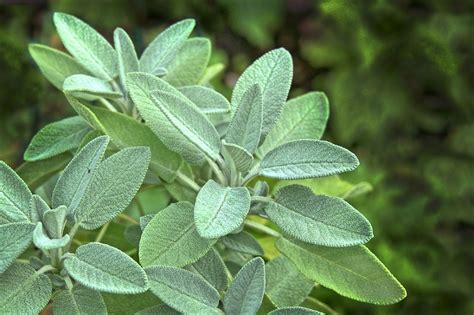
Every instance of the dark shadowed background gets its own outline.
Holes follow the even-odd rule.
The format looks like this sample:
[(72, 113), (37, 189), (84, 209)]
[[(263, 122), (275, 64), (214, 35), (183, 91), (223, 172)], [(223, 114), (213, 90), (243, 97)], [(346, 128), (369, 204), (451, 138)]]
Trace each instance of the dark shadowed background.
[(372, 221), (376, 236), (368, 245), (407, 288), (408, 297), (398, 305), (382, 307), (351, 301), (325, 289), (318, 290), (318, 297), (341, 313), (354, 314), (474, 314), (473, 264), (474, 210), (474, 93), (474, 1), (425, 0), (321, 1), (299, 0), (232, 0), (158, 1), (92, 0), (26, 1), (0, 0), (0, 159), (17, 166), (22, 162), (22, 154), (33, 134), (49, 122), (73, 115), (64, 97), (44, 79), (28, 54), (27, 44), (37, 42), (62, 49), (52, 23), (52, 12), (59, 11), (76, 15), (97, 29), (110, 40), (115, 27), (119, 26), (127, 30), (140, 50), (164, 27), (184, 17), (196, 18), (197, 25), (194, 35), (210, 37), (213, 43), (212, 63), (223, 62), (228, 66), (213, 84), (227, 96), (240, 73), (257, 57), (274, 47), (284, 47), (292, 53), (295, 70), (292, 97), (311, 90), (324, 91), (331, 102), (331, 116), (325, 138), (351, 149), (359, 156), (362, 165), (357, 171), (344, 177), (354, 181), (365, 180), (373, 185), (374, 191), (351, 202)]

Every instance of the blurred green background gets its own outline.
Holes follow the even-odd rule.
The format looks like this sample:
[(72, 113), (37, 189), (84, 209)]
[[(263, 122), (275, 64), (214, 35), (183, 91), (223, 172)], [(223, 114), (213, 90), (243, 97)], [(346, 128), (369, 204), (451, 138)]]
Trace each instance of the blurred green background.
[(164, 27), (184, 17), (193, 17), (198, 21), (194, 35), (211, 37), (214, 49), (211, 63), (222, 62), (228, 66), (214, 83), (219, 90), (229, 96), (231, 87), (245, 67), (264, 52), (276, 47), (285, 47), (293, 54), (295, 71), (292, 96), (312, 90), (324, 91), (331, 101), (331, 116), (325, 138), (352, 149), (361, 158), (361, 168), (344, 178), (369, 181), (375, 189), (370, 193), (351, 202), (372, 221), (376, 236), (368, 245), (407, 288), (408, 298), (394, 306), (375, 306), (348, 300), (325, 289), (319, 290), (319, 298), (344, 314), (474, 314), (473, 268), (474, 260), (474, 95), (471, 90), (474, 80), (474, 1), (423, 0), (323, 1), (297, 0), (232, 0), (158, 1), (92, 0), (26, 1), (0, 0), (0, 158), (15, 166), (21, 164), (23, 151), (34, 133), (47, 123), (73, 114), (63, 96), (42, 78), (27, 51), (28, 43), (37, 42), (61, 48), (52, 23), (52, 12), (59, 11), (76, 15), (95, 27), (110, 40), (114, 27), (121, 26), (129, 32), (140, 50)]

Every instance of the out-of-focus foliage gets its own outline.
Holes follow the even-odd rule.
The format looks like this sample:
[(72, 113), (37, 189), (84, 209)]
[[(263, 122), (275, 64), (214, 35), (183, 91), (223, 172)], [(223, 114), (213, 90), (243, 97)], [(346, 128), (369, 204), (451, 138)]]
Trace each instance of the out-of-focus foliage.
[(474, 223), (473, 216), (474, 188), (474, 96), (471, 90), (474, 82), (474, 5), (472, 1), (422, 0), (322, 1), (300, 0), (219, 0), (129, 1), (59, 0), (55, 1), (33, 1), (28, 5), (0, 5), (0, 159), (18, 162), (27, 139), (50, 121), (67, 116), (61, 95), (45, 83), (27, 55), (27, 43), (39, 41), (61, 49), (58, 39), (51, 28), (51, 12), (60, 11), (76, 15), (88, 21), (110, 40), (112, 34), (105, 32), (117, 24), (126, 29), (136, 42), (148, 43), (157, 33), (172, 22), (187, 17), (197, 18), (197, 35), (211, 36), (213, 43), (212, 65), (223, 60), (229, 65), (213, 84), (228, 95), (239, 73), (257, 56), (272, 48), (283, 46), (294, 55), (296, 95), (308, 90), (320, 90), (327, 93), (332, 105), (328, 134), (336, 142), (352, 148), (361, 159), (362, 166), (353, 177), (370, 181), (374, 188), (373, 193), (350, 200), (373, 222), (376, 236), (369, 246), (407, 287), (408, 297), (402, 303), (388, 307), (371, 306), (340, 298), (328, 290), (319, 289), (317, 298), (337, 307), (337, 311), (352, 314), (466, 314), (474, 311), (472, 274)]

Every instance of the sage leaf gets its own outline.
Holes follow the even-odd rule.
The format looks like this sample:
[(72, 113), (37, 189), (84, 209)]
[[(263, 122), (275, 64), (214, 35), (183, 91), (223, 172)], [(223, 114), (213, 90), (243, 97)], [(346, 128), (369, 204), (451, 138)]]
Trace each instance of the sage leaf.
[(170, 135), (162, 136), (163, 141), (166, 143), (165, 139), (174, 140), (175, 150), (182, 155), (191, 164), (203, 159), (205, 155), (214, 160), (218, 158), (220, 146), (220, 139), (219, 135), (214, 127), (192, 102), (183, 96), (179, 97), (174, 94), (159, 91), (155, 91), (151, 94), (155, 104), (165, 117), (173, 128)]
[(299, 185), (290, 185), (279, 190), (275, 202), (271, 203), (264, 209), (271, 221), (277, 224), (284, 232), (301, 241), (317, 245), (332, 247), (346, 247), (363, 244), (367, 242), (373, 237), (373, 233), (371, 225), (365, 217), (348, 203), (340, 198), (321, 195), (315, 195), (310, 188)]
[(181, 157), (176, 153), (167, 148), (159, 138), (151, 131), (149, 127), (132, 118), (120, 113), (114, 113), (102, 108), (94, 107), (89, 107), (101, 125), (102, 131), (110, 137), (113, 144), (122, 149), (123, 148), (134, 146), (146, 146), (150, 148), (151, 154), (150, 169), (167, 182), (172, 182), (176, 178), (176, 174), (183, 162)]
[(208, 38), (193, 38), (185, 41), (185, 42), (175, 57), (167, 67), (167, 74), (162, 78), (172, 85), (178, 87), (198, 84), (208, 65), (211, 53), (211, 44)]
[(63, 230), (66, 222), (67, 208), (66, 206), (59, 206), (57, 208), (45, 211), (43, 214), (43, 220), (44, 226), (49, 235), (53, 238), (60, 238), (63, 234)]
[(226, 98), (221, 94), (208, 87), (201, 86), (195, 85), (190, 86), (179, 87), (178, 90), (180, 92), (195, 104), (203, 113), (207, 114), (211, 114), (226, 113), (230, 111), (230, 104)]
[(156, 214), (153, 218), (146, 226), (141, 237), (139, 249), (139, 256), (141, 265), (145, 267), (156, 265), (166, 265), (178, 267), (182, 267), (195, 262), (207, 253), (215, 241), (203, 238), (199, 235), (194, 224), (193, 209), (193, 205), (188, 202), (178, 202), (167, 207)]
[(72, 57), (58, 50), (39, 44), (32, 44), (28, 46), (30, 54), (37, 64), (43, 75), (58, 89), (62, 90), (64, 80), (68, 77), (75, 74), (88, 74), (89, 72)]
[(46, 211), (50, 210), (50, 208), (46, 202), (38, 195), (33, 195), (30, 202), (30, 212), (31, 220), (34, 224), (43, 220), (43, 216)]
[(145, 269), (150, 282), (150, 290), (164, 302), (176, 310), (188, 314), (222, 314), (217, 308), (219, 301), (219, 293), (206, 281), (199, 276), (187, 270), (169, 266), (156, 266)]
[(30, 244), (32, 240), (32, 235), (35, 225), (30, 223), (17, 222), (19, 223), (12, 223), (0, 225), (0, 274), (4, 272), (15, 260), (19, 256), (23, 253)]
[(91, 129), (84, 119), (78, 116), (74, 116), (49, 124), (43, 128), (34, 136), (24, 154), (24, 159), (27, 161), (33, 161), (45, 159), (73, 149), (78, 147), (82, 139)]
[(335, 291), (341, 295), (360, 301), (375, 304), (393, 304), (405, 298), (406, 292), (403, 287), (377, 258), (377, 257), (362, 245), (345, 248), (334, 248), (317, 246), (296, 241), (294, 242), (281, 238), (276, 243), (278, 250), (291, 260), (304, 275), (309, 278), (326, 287)]
[(52, 206), (57, 207), (61, 205), (66, 205), (68, 208), (68, 213), (73, 214), (80, 202), (104, 154), (110, 138), (106, 136), (102, 136), (93, 140), (83, 147), (80, 151), (71, 161), (66, 167), (60, 176), (53, 191), (52, 198)]
[(69, 77), (65, 80), (62, 88), (64, 92), (74, 96), (80, 98), (87, 100), (94, 100), (101, 97), (110, 98), (119, 98), (123, 96), (120, 92), (114, 91), (111, 85), (105, 81), (88, 75), (76, 74)]
[(279, 308), (290, 306), (299, 305), (304, 302), (314, 286), (314, 282), (305, 277), (296, 267), (294, 264), (285, 257), (280, 256), (267, 262), (265, 266), (266, 282), (266, 294), (275, 305)]
[(133, 43), (126, 31), (121, 28), (117, 28), (114, 32), (114, 45), (117, 52), (118, 62), (119, 75), (120, 81), (124, 90), (127, 90), (126, 83), (126, 75), (131, 72), (135, 72), (139, 71), (139, 63), (135, 48)]
[(217, 63), (207, 67), (203, 75), (199, 80), (199, 84), (204, 85), (208, 85), (211, 80), (217, 77), (222, 71), (225, 67), (225, 65), (221, 63)]
[(257, 84), (253, 84), (248, 89), (243, 95), (238, 104), (232, 119), (229, 125), (225, 139), (228, 143), (232, 143), (240, 146), (247, 150), (250, 154), (254, 153), (259, 143), (262, 129), (263, 116), (262, 115), (262, 92), (260, 86)]
[(264, 252), (263, 249), (257, 240), (249, 233), (245, 231), (235, 234), (230, 234), (222, 238), (221, 241), (227, 248), (246, 254), (257, 256), (263, 256)]
[(355, 169), (359, 164), (357, 157), (352, 153), (346, 149), (325, 141), (315, 140), (295, 140), (279, 146), (268, 153), (261, 162), (260, 175), (271, 178), (282, 179), (300, 179), (327, 176), (349, 171)]
[(30, 201), (32, 197), (32, 194), (28, 187), (25, 183), (7, 164), (0, 160), (0, 222), (8, 223), (21, 222), (30, 222)]
[(158, 314), (163, 315), (181, 315), (182, 313), (177, 311), (165, 304), (162, 304), (154, 306), (140, 311), (136, 313), (134, 314), (136, 315), (154, 315)]
[(224, 149), (228, 152), (232, 159), (235, 164), (237, 171), (241, 172), (245, 172), (249, 170), (252, 165), (253, 161), (253, 157), (252, 154), (245, 149), (238, 145), (231, 143), (225, 143), (224, 141), (223, 145)]
[(69, 235), (65, 235), (62, 237), (57, 239), (53, 239), (48, 236), (46, 231), (44, 230), (41, 222), (38, 222), (35, 229), (33, 233), (33, 242), (35, 246), (45, 251), (61, 248), (65, 246), (69, 243), (70, 239)]
[(121, 251), (111, 246), (95, 242), (80, 246), (77, 250), (75, 256), (69, 257), (64, 261), (64, 267), (68, 274), (85, 287), (95, 290), (105, 292), (121, 294), (135, 294), (145, 292), (148, 288), (148, 282), (146, 274), (139, 264), (130, 257)]
[(223, 302), (225, 312), (229, 314), (256, 314), (262, 302), (265, 288), (265, 275), (264, 262), (262, 258), (256, 257), (243, 266), (241, 270), (237, 274), (226, 293)]
[(139, 189), (145, 177), (150, 160), (150, 151), (148, 147), (130, 147), (122, 150), (106, 159), (99, 164), (74, 214), (77, 222), (80, 223), (81, 227), (90, 230), (95, 229), (108, 222), (125, 209), (130, 203)]
[(54, 13), (54, 23), (58, 33), (64, 45), (71, 54), (75, 57), (78, 62), (98, 78), (110, 81), (117, 75), (117, 60), (116, 53), (110, 43), (91, 27), (81, 20), (70, 15), (62, 13)]
[(107, 314), (107, 310), (106, 305), (100, 293), (82, 286), (76, 286), (70, 290), (61, 290), (55, 296), (53, 300), (53, 315), (84, 315), (88, 314), (105, 315)]
[(211, 248), (207, 254), (194, 263), (186, 267), (186, 269), (195, 273), (199, 275), (220, 292), (222, 292), (227, 288), (228, 284), (227, 270), (223, 260), (217, 250)]
[(262, 139), (268, 134), (278, 119), (280, 113), (286, 101), (290, 89), (293, 72), (293, 68), (291, 56), (287, 50), (281, 48), (270, 51), (258, 59), (244, 71), (238, 80), (235, 86), (232, 95), (231, 102), (234, 112), (246, 92), (253, 84), (259, 84), (262, 88), (263, 114)]
[(268, 313), (268, 315), (323, 315), (324, 313), (310, 309), (302, 307), (296, 306), (292, 306), (294, 307), (287, 307), (274, 310)]
[(170, 62), (175, 58), (177, 53), (191, 33), (195, 25), (195, 21), (192, 19), (187, 19), (172, 25), (162, 32), (150, 43), (141, 56), (139, 63), (141, 72), (142, 71), (157, 75), (155, 74), (159, 68), (167, 68)]
[(52, 290), (52, 285), (47, 275), (41, 274), (36, 274), (34, 269), (27, 264), (13, 263), (6, 271), (0, 275), (0, 314), (16, 314), (35, 315), (40, 313), (42, 309), (46, 306), (50, 298)]
[(295, 140), (308, 139), (312, 139), (319, 140), (322, 136), (326, 126), (327, 120), (329, 116), (329, 103), (327, 98), (324, 93), (318, 92), (311, 92), (290, 100), (286, 103), (280, 116), (276, 124), (271, 130), (263, 143), (257, 151), (257, 156), (262, 157), (266, 155), (272, 149), (284, 143)]
[(243, 222), (250, 208), (250, 194), (246, 187), (224, 187), (217, 183), (211, 179), (202, 187), (198, 194), (194, 208), (194, 217), (198, 234), (205, 238), (211, 239), (220, 237), (228, 234), (239, 227)]

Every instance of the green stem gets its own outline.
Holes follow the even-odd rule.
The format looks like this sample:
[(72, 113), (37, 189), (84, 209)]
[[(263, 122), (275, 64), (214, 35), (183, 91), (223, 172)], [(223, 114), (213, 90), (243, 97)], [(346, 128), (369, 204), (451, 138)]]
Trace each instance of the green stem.
[(145, 215), (145, 211), (143, 206), (139, 199), (138, 198), (138, 197), (134, 199), (137, 205), (140, 215), (140, 216), (144, 216)]
[(133, 224), (139, 224), (139, 222), (133, 218), (126, 214), (122, 213), (119, 213), (117, 217), (124, 220), (129, 222)]
[(256, 163), (258, 164), (255, 164), (245, 177), (244, 177), (242, 181), (242, 185), (240, 186), (244, 186), (254, 178), (259, 175), (259, 171), (260, 163)]
[(218, 165), (212, 160), (208, 158), (206, 159), (217, 177), (218, 181), (223, 185), (225, 186), (227, 185), (227, 181), (224, 175)]
[(69, 242), (68, 243), (65, 247), (65, 251), (68, 251), (73, 240), (80, 226), (79, 222), (78, 224), (77, 222), (71, 229), (68, 234), (70, 238)]
[(103, 238), (110, 224), (110, 222), (109, 222), (104, 225), (103, 226), (99, 232), (96, 237), (95, 242), (100, 242)]
[(42, 267), (37, 271), (36, 270), (36, 274), (39, 274), (37, 275), (43, 274), (49, 271), (57, 270), (56, 268), (50, 265), (46, 265)]
[(65, 276), (67, 277), (64, 277), (64, 280), (68, 289), (71, 290), (72, 290), (74, 285), (73, 284), (71, 278), (69, 276)]
[(251, 201), (256, 202), (270, 203), (273, 202), (273, 199), (269, 198), (271, 197), (259, 196), (252, 196), (251, 199)]
[(108, 101), (104, 98), (100, 98), (99, 101), (108, 109), (113, 112), (118, 112), (116, 108)]
[(184, 184), (190, 188), (197, 192), (199, 191), (201, 187), (193, 180), (184, 174), (179, 171), (177, 173), (177, 179), (180, 183)]
[(338, 313), (326, 304), (312, 297), (307, 297), (307, 300), (316, 305), (320, 308), (320, 310), (329, 315), (334, 315), (338, 314)]
[(281, 236), (281, 234), (269, 227), (260, 223), (253, 221), (249, 220), (245, 220), (244, 224), (249, 227), (258, 231), (269, 235), (277, 238)]

